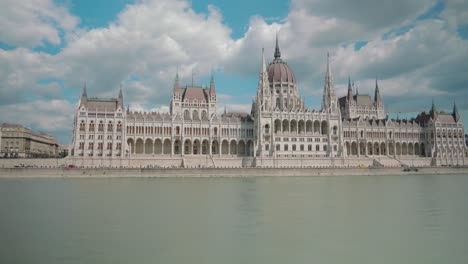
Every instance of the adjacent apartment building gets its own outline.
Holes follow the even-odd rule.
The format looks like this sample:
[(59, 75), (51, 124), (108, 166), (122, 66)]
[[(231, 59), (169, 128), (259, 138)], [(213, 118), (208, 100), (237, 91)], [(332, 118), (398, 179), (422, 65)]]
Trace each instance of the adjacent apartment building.
[(0, 158), (38, 158), (55, 157), (58, 155), (59, 145), (55, 138), (46, 134), (33, 131), (30, 129), (20, 125), (4, 123), (0, 125)]

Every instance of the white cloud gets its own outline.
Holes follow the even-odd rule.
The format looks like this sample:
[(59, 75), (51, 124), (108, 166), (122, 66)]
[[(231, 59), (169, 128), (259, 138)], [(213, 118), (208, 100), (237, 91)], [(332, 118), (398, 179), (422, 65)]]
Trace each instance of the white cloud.
[[(130, 103), (133, 110), (167, 110), (175, 73), (178, 66), (181, 83), (189, 83), (192, 70), (199, 76), (206, 76), (212, 68), (245, 76), (256, 76), (260, 68), (262, 46), (268, 59), (272, 59), (275, 33), (279, 31), (282, 56), (293, 70), (298, 80), (301, 94), (308, 97), (321, 98), (326, 59), (326, 52), (330, 51), (339, 94), (344, 95), (348, 74), (365, 90), (373, 90), (375, 76), (379, 78), (384, 102), (392, 104), (398, 98), (406, 98), (408, 104), (423, 104), (430, 96), (447, 98), (454, 95), (468, 96), (467, 89), (468, 78), (463, 70), (467, 68), (468, 48), (467, 41), (460, 38), (453, 28), (466, 22), (467, 5), (459, 0), (448, 0), (440, 18), (414, 22), (415, 18), (427, 11), (436, 2), (432, 0), (377, 2), (366, 0), (340, 1), (292, 0), (289, 14), (282, 21), (270, 23), (260, 16), (251, 17), (247, 31), (241, 39), (230, 38), (231, 29), (222, 22), (222, 11), (211, 5), (207, 14), (193, 12), (186, 0), (143, 0), (128, 6), (105, 28), (77, 29), (78, 18), (72, 16), (67, 9), (46, 0), (37, 1), (37, 6), (31, 7), (30, 1), (2, 1), (7, 5), (10, 12), (0, 11), (0, 41), (13, 45), (32, 47), (48, 42), (54, 44), (66, 42), (63, 49), (56, 55), (36, 52), (23, 48), (7, 51), (0, 49), (0, 79), (5, 80), (0, 85), (0, 108), (15, 107), (19, 110), (8, 115), (9, 120), (29, 112), (48, 116), (36, 122), (51, 122), (50, 116), (62, 120), (63, 114), (59, 112), (35, 111), (34, 107), (43, 107), (47, 99), (60, 97), (57, 82), (38, 83), (45, 79), (63, 79), (65, 87), (79, 91), (86, 80), (89, 96), (117, 97), (119, 85), (123, 85), (125, 104)], [(230, 111), (250, 111), (250, 100), (218, 94), (218, 106), (223, 112), (225, 103)], [(411, 24), (415, 27), (405, 33), (382, 38), (382, 34)], [(58, 131), (71, 129), (70, 120), (61, 121), (54, 128)], [(367, 40), (368, 44), (356, 52), (353, 43), (359, 40)], [(15, 35), (8, 27), (23, 28), (28, 33)]]
[(68, 31), (72, 31), (77, 25), (79, 20), (76, 16), (71, 15), (67, 8), (58, 5), (52, 0), (0, 0), (0, 42), (15, 46), (28, 47), (33, 47), (42, 45), (46, 42), (56, 45), (61, 44), (61, 36)]

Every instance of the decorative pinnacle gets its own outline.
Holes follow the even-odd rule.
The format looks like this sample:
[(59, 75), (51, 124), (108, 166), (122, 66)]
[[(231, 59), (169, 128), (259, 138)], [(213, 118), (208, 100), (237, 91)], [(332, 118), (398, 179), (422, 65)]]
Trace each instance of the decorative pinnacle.
[(84, 82), (84, 86), (83, 90), (82, 97), (87, 97), (87, 93), (86, 82)]
[(275, 59), (279, 59), (281, 57), (281, 53), (279, 48), (278, 37), (278, 33), (276, 33), (276, 44), (275, 51), (274, 55)]

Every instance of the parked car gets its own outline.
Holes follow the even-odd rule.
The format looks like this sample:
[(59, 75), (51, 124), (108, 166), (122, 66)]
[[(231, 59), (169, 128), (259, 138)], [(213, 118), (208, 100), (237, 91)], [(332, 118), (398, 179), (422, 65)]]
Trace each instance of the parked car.
[(67, 168), (77, 168), (77, 166), (73, 164), (71, 164), (67, 166), (69, 167)]

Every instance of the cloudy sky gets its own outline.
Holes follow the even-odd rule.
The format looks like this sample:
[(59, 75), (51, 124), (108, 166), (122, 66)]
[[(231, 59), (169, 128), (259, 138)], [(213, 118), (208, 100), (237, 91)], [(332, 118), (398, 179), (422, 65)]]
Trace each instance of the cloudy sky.
[(379, 79), (380, 88), (387, 111), (412, 114), (429, 109), (433, 98), (439, 110), (451, 111), (455, 100), (467, 127), (468, 117), (468, 2), (461, 0), (436, 1), (430, 0), (293, 0), (289, 1), (167, 0), (114, 0), (110, 1), (80, 0), (0, 0), (0, 122), (18, 123), (56, 136), (62, 144), (70, 144), (74, 110), (86, 81), (89, 96), (117, 97), (120, 84), (123, 88), (125, 101), (134, 111), (143, 109), (167, 111), (174, 77), (178, 68), (183, 84), (192, 83), (192, 71), (195, 84), (208, 85), (210, 72), (213, 68), (221, 110), (226, 104), (229, 111), (248, 111), (255, 93), (263, 46), (269, 61), (273, 56), (275, 35), (278, 31), (282, 56), (292, 68), (298, 80), (299, 90), (310, 108), (319, 108), (326, 63), (326, 52), (330, 52), (338, 96), (344, 95), (349, 75), (363, 94), (374, 90), (375, 77)]

